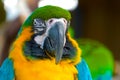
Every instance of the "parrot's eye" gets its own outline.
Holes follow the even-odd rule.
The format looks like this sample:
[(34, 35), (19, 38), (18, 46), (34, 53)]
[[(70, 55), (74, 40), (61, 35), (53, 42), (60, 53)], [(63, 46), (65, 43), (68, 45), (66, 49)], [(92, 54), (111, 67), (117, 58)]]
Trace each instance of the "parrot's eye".
[(42, 19), (36, 18), (35, 20), (34, 18), (33, 24), (33, 28), (35, 33), (39, 33), (41, 36), (44, 32), (45, 34), (46, 29), (46, 25), (44, 21)]
[(37, 28), (41, 28), (45, 27), (45, 22), (43, 20), (39, 19), (34, 19), (33, 25), (35, 25), (33, 26)]

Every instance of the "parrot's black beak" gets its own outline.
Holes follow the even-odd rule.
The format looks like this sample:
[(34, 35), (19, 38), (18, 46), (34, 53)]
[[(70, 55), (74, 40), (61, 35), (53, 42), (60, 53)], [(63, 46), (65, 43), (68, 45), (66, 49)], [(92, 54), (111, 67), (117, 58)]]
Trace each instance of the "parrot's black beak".
[[(65, 30), (64, 29), (65, 29), (65, 27), (62, 22), (57, 22), (50, 29), (48, 35), (49, 36), (49, 43), (51, 45), (52, 48), (51, 49), (54, 49), (52, 51), (55, 57), (55, 60), (57, 65), (60, 61), (62, 57), (63, 54), (63, 47), (64, 47), (64, 43), (65, 43)], [(50, 48), (49, 49), (50, 49)]]

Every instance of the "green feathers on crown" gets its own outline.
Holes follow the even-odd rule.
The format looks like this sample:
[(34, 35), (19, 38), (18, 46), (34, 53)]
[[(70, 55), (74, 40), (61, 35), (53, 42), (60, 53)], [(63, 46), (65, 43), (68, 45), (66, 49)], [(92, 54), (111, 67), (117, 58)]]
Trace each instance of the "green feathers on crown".
[(29, 17), (24, 24), (24, 28), (25, 26), (28, 27), (26, 26), (31, 26), (32, 24), (33, 19), (36, 18), (40, 18), (44, 20), (47, 20), (51, 18), (64, 18), (69, 21), (71, 18), (71, 13), (70, 15), (69, 11), (66, 10), (56, 6), (52, 6), (49, 5), (42, 7), (36, 9)]
[(71, 18), (71, 17), (70, 13), (66, 10), (56, 6), (46, 6), (39, 8), (35, 10), (31, 16), (31, 18), (35, 18), (39, 17), (43, 19), (43, 20), (47, 20), (54, 17), (54, 18), (58, 18), (62, 17), (67, 19), (68, 20), (72, 19)]

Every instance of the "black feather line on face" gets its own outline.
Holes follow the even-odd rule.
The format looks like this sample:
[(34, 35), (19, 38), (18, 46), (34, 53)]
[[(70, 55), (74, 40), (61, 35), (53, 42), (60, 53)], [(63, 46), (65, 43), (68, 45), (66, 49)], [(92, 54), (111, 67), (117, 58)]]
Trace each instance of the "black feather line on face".
[[(36, 42), (34, 40), (35, 35), (33, 35), (30, 41), (26, 41), (24, 47), (23, 48), (24, 54), (26, 57), (30, 57), (34, 59), (47, 59), (45, 58), (50, 59), (50, 58), (46, 53), (46, 52), (50, 54), (49, 55), (52, 57), (55, 57), (55, 54), (51, 51), (54, 51), (49, 49), (51, 48), (44, 49), (46, 48), (41, 49), (40, 46), (41, 45), (36, 44)], [(63, 50), (63, 54), (62, 59), (70, 59), (74, 57), (76, 52), (76, 48), (74, 48), (72, 44), (68, 39), (67, 37), (66, 42)], [(47, 47), (52, 47), (55, 45), (53, 43), (49, 43), (52, 45)]]
[(40, 48), (40, 45), (36, 44), (35, 40), (34, 42), (34, 37), (31, 37), (33, 38), (29, 41), (26, 41), (24, 47), (23, 46), (24, 55), (27, 57), (38, 58), (42, 59), (43, 58), (48, 58), (43, 49)]

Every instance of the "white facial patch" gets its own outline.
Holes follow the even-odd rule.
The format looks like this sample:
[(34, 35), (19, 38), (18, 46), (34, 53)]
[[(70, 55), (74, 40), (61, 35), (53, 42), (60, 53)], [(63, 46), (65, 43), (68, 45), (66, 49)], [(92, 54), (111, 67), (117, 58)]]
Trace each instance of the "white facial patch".
[(67, 23), (68, 23), (66, 19), (64, 18), (58, 18), (60, 19), (54, 18), (52, 18), (48, 20), (47, 19), (46, 24), (49, 28), (50, 27), (56, 23), (56, 22), (60, 22), (64, 24), (63, 25), (65, 26), (65, 28), (64, 30), (66, 31), (67, 27)]
[[(45, 22), (45, 23), (47, 27), (46, 26), (46, 31), (43, 35), (39, 35), (35, 36), (34, 40), (36, 43), (37, 44), (41, 46), (39, 47), (43, 49), (44, 42), (46, 38), (48, 35), (49, 29), (57, 22), (59, 22), (63, 23), (64, 29), (65, 27), (64, 31), (64, 35), (65, 35), (65, 34), (67, 27), (67, 23), (68, 23), (66, 19), (62, 18), (56, 19), (58, 18), (52, 18), (46, 21)], [(64, 36), (64, 43), (63, 46), (65, 46), (66, 41), (66, 37)], [(43, 31), (42, 30), (38, 28), (37, 30), (39, 31)], [(34, 33), (37, 33), (37, 31), (34, 31)]]
[(43, 49), (44, 42), (46, 37), (48, 37), (46, 35), (42, 35), (41, 37), (41, 35), (37, 35), (34, 39), (36, 43), (37, 44), (41, 46), (39, 47)]

